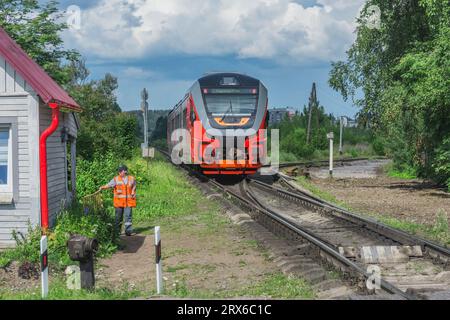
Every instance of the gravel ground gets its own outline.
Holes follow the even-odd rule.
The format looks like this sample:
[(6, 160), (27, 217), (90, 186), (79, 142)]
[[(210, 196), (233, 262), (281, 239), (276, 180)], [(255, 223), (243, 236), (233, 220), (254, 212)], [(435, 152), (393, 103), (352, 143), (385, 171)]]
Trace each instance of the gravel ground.
[(373, 213), (396, 217), (396, 218), (422, 224), (433, 225), (436, 220), (437, 214), (441, 212), (447, 215), (450, 222), (450, 194), (441, 189), (437, 188), (433, 185), (420, 180), (400, 180), (379, 175), (374, 178), (354, 179), (337, 179), (333, 180), (325, 179), (321, 179), (313, 177), (312, 182), (321, 189), (331, 194), (341, 201), (345, 202), (348, 206), (357, 211), (364, 213)]
[(12, 293), (16, 293), (25, 290), (32, 290), (40, 287), (40, 275), (39, 266), (33, 265), (32, 270), (28, 270), (27, 274), (24, 276), (28, 279), (25, 279), (19, 276), (19, 263), (14, 262), (5, 268), (0, 268), (0, 290), (6, 290)]

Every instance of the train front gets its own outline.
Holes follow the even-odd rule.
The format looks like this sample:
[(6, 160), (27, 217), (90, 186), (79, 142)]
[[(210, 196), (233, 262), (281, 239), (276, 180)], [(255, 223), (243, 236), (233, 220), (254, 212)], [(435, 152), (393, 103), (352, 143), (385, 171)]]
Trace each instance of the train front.
[(267, 139), (266, 135), (268, 94), (264, 85), (258, 80), (245, 75), (230, 73), (219, 73), (200, 78), (195, 89), (191, 91), (199, 120), (197, 124), (201, 124), (201, 128), (197, 128), (194, 138), (194, 159), (200, 166), (204, 174), (211, 175), (251, 175), (256, 173), (262, 166), (267, 154)]

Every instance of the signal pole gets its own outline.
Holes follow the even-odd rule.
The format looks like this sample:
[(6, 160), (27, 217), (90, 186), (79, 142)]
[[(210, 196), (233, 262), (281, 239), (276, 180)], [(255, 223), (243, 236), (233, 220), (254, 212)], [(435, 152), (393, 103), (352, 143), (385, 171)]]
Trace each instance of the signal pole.
[(308, 119), (307, 138), (307, 144), (311, 143), (310, 142), (311, 134), (311, 130), (312, 114), (314, 106), (317, 104), (317, 99), (316, 84), (314, 81), (311, 94), (309, 101), (309, 115)]
[(343, 121), (344, 117), (342, 115), (340, 118), (340, 143), (339, 152), (342, 157), (343, 154)]
[(145, 87), (141, 93), (141, 100), (142, 98), (141, 105), (141, 111), (143, 112), (144, 126), (144, 140), (143, 147), (147, 148), (149, 143), (148, 138), (148, 110), (149, 106), (148, 101), (148, 92), (146, 88)]

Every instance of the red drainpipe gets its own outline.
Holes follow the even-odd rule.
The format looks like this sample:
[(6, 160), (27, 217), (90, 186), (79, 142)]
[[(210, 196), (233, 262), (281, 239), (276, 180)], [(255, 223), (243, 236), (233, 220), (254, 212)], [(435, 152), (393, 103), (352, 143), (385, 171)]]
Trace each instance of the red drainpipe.
[(40, 138), (40, 186), (41, 218), (41, 226), (44, 234), (46, 233), (49, 227), (48, 204), (48, 192), (47, 169), (47, 138), (54, 133), (57, 129), (59, 125), (59, 107), (57, 103), (50, 103), (48, 104), (52, 111), (52, 120), (51, 124), (42, 134)]

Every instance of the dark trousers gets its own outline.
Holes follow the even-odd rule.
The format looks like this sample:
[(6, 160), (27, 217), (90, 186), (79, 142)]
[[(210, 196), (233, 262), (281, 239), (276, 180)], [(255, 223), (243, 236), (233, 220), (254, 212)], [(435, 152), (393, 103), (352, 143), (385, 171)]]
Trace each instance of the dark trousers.
[(128, 207), (124, 208), (115, 208), (116, 217), (115, 218), (115, 222), (116, 234), (121, 234), (122, 227), (124, 216), (125, 214), (125, 233), (127, 234), (131, 234), (133, 230), (132, 229), (132, 208)]

